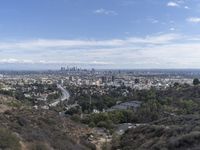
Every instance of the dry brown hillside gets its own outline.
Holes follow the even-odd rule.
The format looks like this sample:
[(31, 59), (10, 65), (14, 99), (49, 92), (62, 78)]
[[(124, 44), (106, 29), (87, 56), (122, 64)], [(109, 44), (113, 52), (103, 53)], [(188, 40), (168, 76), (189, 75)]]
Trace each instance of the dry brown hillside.
[(91, 130), (85, 126), (75, 123), (69, 119), (65, 117), (60, 117), (55, 111), (47, 110), (43, 110), (21, 109), (11, 109), (4, 112), (5, 113), (0, 113), (0, 149), (5, 149), (7, 148), (12, 150), (14, 144), (15, 150), (18, 146), (20, 150), (21, 149), (27, 149), (31, 150), (31, 149), (35, 150), (39, 149), (46, 150), (44, 149), (53, 150), (70, 150), (95, 149), (95, 146), (87, 142), (83, 136), (90, 134)]

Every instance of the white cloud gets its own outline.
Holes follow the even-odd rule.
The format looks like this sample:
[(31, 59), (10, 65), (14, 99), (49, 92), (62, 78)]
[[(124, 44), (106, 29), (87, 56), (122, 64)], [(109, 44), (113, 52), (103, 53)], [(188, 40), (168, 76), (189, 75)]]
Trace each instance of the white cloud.
[(18, 62), (18, 60), (13, 58), (10, 58), (6, 59), (1, 59), (0, 62), (3, 63), (14, 63)]
[(175, 31), (175, 28), (172, 27), (171, 29), (170, 27), (170, 31)]
[(0, 42), (0, 50), (7, 50), (18, 49), (22, 50), (23, 49), (28, 51), (29, 50), (39, 50), (44, 49), (42, 50), (48, 49), (46, 50), (57, 49), (62, 49), (81, 48), (100, 47), (116, 47), (128, 45), (145, 44), (162, 44), (167, 43), (174, 40), (179, 39), (181, 36), (177, 34), (160, 34), (162, 35), (157, 35), (141, 37), (130, 37), (123, 39), (100, 40), (89, 40), (91, 39), (85, 40), (59, 40), (55, 39), (55, 40), (44, 39), (32, 40), (28, 41), (10, 42)]
[(159, 23), (159, 20), (153, 18), (149, 18), (146, 20), (154, 24)]
[(184, 6), (185, 9), (191, 9), (187, 6)]
[(200, 23), (200, 17), (192, 17), (185, 19), (189, 22), (196, 23)]
[(6, 59), (0, 59), (0, 63), (35, 63), (31, 60), (17, 59), (13, 58), (8, 58)]
[(61, 60), (54, 61), (38, 60), (40, 61), (34, 60), (36, 61), (30, 60), (18, 59), (12, 58), (8, 58), (6, 59), (0, 59), (0, 64), (42, 64), (44, 65), (53, 64), (51, 65), (56, 64), (72, 64), (81, 65), (85, 64), (90, 65), (114, 65), (114, 63), (110, 61), (95, 61), (97, 60), (91, 61), (87, 61), (89, 62), (83, 61), (63, 61), (65, 60), (59, 61)]
[(113, 65), (114, 63), (113, 62), (99, 61), (94, 61), (90, 62), (90, 64), (101, 65)]
[(173, 0), (175, 1), (171, 1), (167, 3), (167, 6), (170, 7), (179, 7), (184, 9), (188, 9), (189, 11), (190, 7), (186, 5), (185, 6), (185, 1), (181, 0)]
[(136, 43), (137, 44), (142, 44), (140, 43), (145, 44), (161, 44), (168, 43), (172, 41), (177, 40), (180, 38), (181, 38), (181, 36), (177, 34), (161, 34), (163, 35), (151, 36), (147, 36), (143, 38), (137, 38), (133, 37), (128, 39), (128, 41), (129, 41), (134, 44)]
[(200, 49), (200, 37), (189, 37), (177, 34), (161, 34), (159, 35), (148, 36), (142, 37), (130, 37), (123, 39), (97, 40), (47, 40), (49, 39), (27, 41), (11, 42), (0, 42), (0, 48), (1, 52), (0, 59), (0, 64), (4, 63), (5, 64), (34, 64), (53, 65), (62, 64), (83, 66), (94, 66), (112, 68), (157, 68), (190, 67), (200, 67), (200, 59), (199, 61), (200, 53), (196, 50)]
[(118, 13), (113, 10), (108, 10), (101, 8), (96, 10), (93, 12), (96, 14), (111, 15), (118, 15)]
[(167, 3), (167, 6), (170, 7), (179, 7), (179, 4), (175, 2), (170, 1), (170, 2)]

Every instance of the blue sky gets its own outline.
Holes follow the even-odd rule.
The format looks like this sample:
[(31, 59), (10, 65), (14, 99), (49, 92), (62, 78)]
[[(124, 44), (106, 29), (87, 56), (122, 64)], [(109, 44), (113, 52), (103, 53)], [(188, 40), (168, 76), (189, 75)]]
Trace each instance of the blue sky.
[(200, 68), (200, 0), (8, 0), (0, 2), (0, 69), (53, 69), (68, 65), (72, 66), (76, 65), (85, 68), (107, 68), (118, 69), (123, 68), (127, 69), (150, 68)]

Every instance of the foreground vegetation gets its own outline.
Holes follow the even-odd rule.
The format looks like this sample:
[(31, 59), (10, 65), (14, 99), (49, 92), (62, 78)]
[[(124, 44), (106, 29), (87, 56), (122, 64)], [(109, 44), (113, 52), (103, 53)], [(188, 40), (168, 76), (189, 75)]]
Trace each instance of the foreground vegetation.
[(94, 149), (95, 146), (87, 142), (85, 138), (81, 138), (90, 133), (90, 129), (82, 125), (75, 123), (67, 118), (62, 118), (54, 111), (49, 110), (43, 111), (45, 110), (20, 109), (22, 110), (12, 109), (14, 110), (8, 110), (3, 113), (0, 113), (0, 149), (21, 150), (21, 149), (36, 150), (71, 150)]
[[(112, 134), (118, 124), (125, 123), (141, 124), (141, 126), (128, 130), (125, 134), (120, 137), (117, 137), (118, 141), (116, 143), (115, 137), (112, 143), (112, 149), (123, 149), (128, 150), (139, 149), (178, 149), (182, 150), (187, 149), (198, 149), (200, 141), (200, 127), (199, 129), (200, 121), (200, 87), (198, 83), (193, 86), (185, 84), (181, 85), (176, 83), (174, 86), (164, 90), (158, 90), (154, 89), (146, 90), (131, 90), (121, 101), (136, 100), (141, 100), (143, 105), (135, 111), (127, 110), (118, 110), (110, 112), (103, 112), (95, 114), (94, 113), (88, 114), (81, 120), (76, 118), (78, 120), (89, 125), (91, 127), (102, 127), (110, 130)], [(115, 97), (110, 99), (114, 105), (119, 99), (113, 95), (109, 95), (111, 97)], [(105, 95), (97, 97), (99, 99), (106, 100), (108, 98), (104, 99)], [(95, 98), (91, 95), (92, 99), (93, 105), (95, 105)]]
[(177, 150), (188, 150), (199, 149), (200, 139), (200, 117), (196, 115), (187, 115), (185, 116), (169, 117), (152, 123), (147, 125), (143, 125), (138, 127), (137, 128), (128, 130), (121, 138), (119, 145), (113, 145), (113, 149), (114, 149), (135, 150), (147, 149), (156, 150), (162, 149)]
[(114, 149), (130, 150), (135, 149), (135, 150), (148, 149), (157, 150), (162, 149), (171, 150), (175, 149), (180, 150), (188, 150), (199, 149), (200, 137), (200, 127), (199, 129), (200, 121), (200, 116), (199, 118), (200, 110), (200, 89), (199, 85), (192, 86), (186, 85), (180, 85), (178, 84), (164, 91), (157, 91), (153, 90), (147, 91), (148, 95), (151, 93), (151, 98), (147, 99), (140, 109), (136, 112), (135, 111), (136, 120), (133, 120), (139, 123), (146, 123), (134, 128), (130, 129), (122, 136), (118, 142), (113, 142), (112, 148)]
[[(89, 142), (87, 139), (90, 133), (91, 128), (97, 127), (106, 129), (113, 137), (112, 142), (105, 146), (104, 149), (118, 149), (131, 150), (150, 149), (154, 150), (161, 149), (186, 149), (198, 149), (200, 141), (200, 116), (200, 87), (195, 80), (194, 86), (185, 84), (181, 85), (176, 83), (174, 86), (164, 90), (158, 90), (153, 88), (149, 90), (134, 90), (126, 87), (116, 88), (117, 87), (106, 88), (100, 95), (95, 87), (78, 89), (69, 89), (72, 95), (71, 104), (76, 100), (81, 107), (74, 107), (73, 109), (66, 111), (67, 116), (59, 116), (58, 112), (64, 108), (57, 108), (53, 110), (35, 110), (25, 103), (17, 98), (7, 96), (5, 100), (2, 96), (0, 102), (1, 109), (0, 116), (0, 149), (14, 149), (18, 150), (26, 148), (32, 150), (43, 149), (54, 150), (81, 149), (95, 149), (95, 145)], [(133, 100), (138, 100), (142, 102), (142, 104), (137, 110), (118, 110), (106, 112), (103, 111), (115, 105), (116, 103), (121, 102), (131, 101)], [(115, 130), (119, 124), (127, 123), (138, 124), (138, 127), (130, 129), (121, 136), (115, 134)], [(101, 113), (93, 113), (93, 110), (99, 110)], [(79, 90), (75, 95), (73, 90)], [(87, 94), (89, 90), (91, 93)], [(72, 117), (67, 117), (69, 115)]]

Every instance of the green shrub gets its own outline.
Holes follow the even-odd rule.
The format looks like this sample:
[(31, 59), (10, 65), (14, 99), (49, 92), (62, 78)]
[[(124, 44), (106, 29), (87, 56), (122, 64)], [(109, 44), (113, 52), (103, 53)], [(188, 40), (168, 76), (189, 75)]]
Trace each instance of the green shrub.
[(107, 122), (103, 121), (101, 121), (97, 123), (97, 126), (100, 127), (105, 127), (106, 129), (107, 125)]
[(49, 148), (45, 143), (39, 142), (35, 142), (31, 144), (29, 148), (31, 150), (49, 150)]
[(9, 130), (1, 128), (0, 129), (0, 149), (4, 149), (15, 150), (20, 150), (21, 148), (21, 144), (20, 146), (19, 139), (15, 136), (17, 135), (12, 134)]
[(193, 132), (186, 134), (183, 135), (176, 138), (172, 138), (169, 145), (169, 148), (174, 149), (178, 148), (182, 148), (191, 147), (191, 145), (194, 145), (199, 143), (200, 141), (200, 132), (198, 131), (193, 131)]
[(96, 126), (94, 122), (90, 122), (89, 124), (89, 128), (90, 127), (92, 128)]
[(101, 121), (97, 123), (98, 128), (99, 127), (102, 127), (108, 129), (112, 129), (113, 127), (113, 122), (111, 120), (107, 120), (105, 121)]
[(81, 120), (80, 116), (76, 114), (75, 113), (72, 117), (71, 115), (71, 120), (75, 121), (76, 122), (80, 122)]

